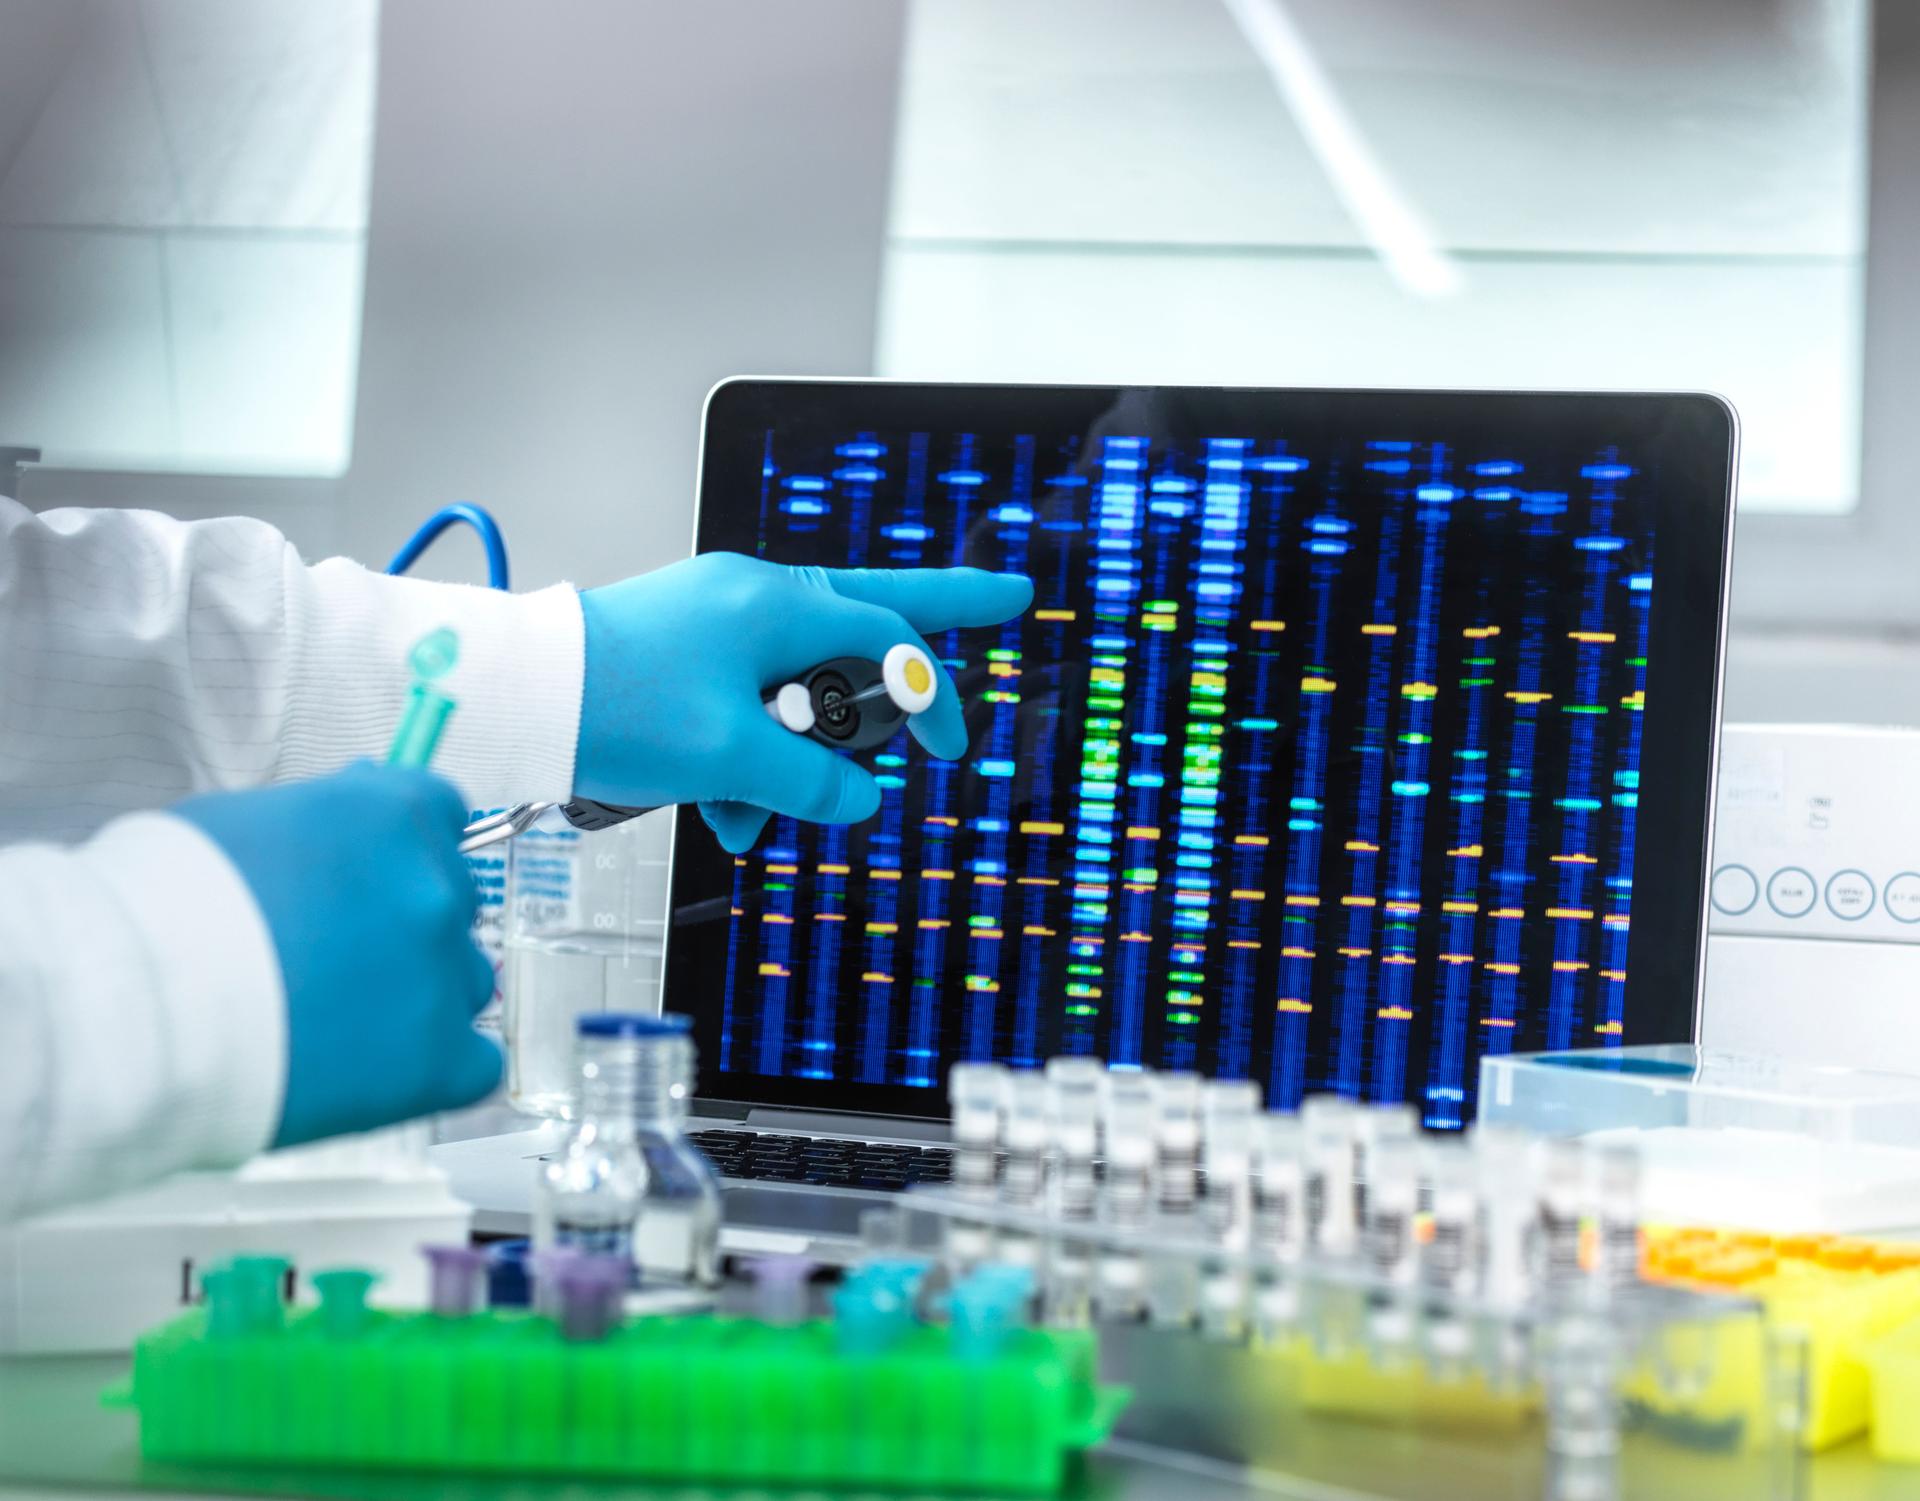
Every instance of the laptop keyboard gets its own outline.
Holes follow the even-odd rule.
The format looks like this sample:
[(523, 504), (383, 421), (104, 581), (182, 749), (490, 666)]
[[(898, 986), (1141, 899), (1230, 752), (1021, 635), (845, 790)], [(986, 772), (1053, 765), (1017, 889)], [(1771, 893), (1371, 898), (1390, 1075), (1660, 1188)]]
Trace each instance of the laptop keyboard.
[(709, 1159), (723, 1179), (811, 1184), (897, 1192), (913, 1184), (950, 1182), (953, 1155), (949, 1148), (719, 1129), (691, 1131), (690, 1138)]

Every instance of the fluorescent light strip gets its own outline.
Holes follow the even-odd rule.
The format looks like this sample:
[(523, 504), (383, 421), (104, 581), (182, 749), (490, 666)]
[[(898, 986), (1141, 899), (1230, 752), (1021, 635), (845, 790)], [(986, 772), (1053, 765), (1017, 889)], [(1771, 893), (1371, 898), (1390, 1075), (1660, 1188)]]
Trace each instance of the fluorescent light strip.
[(1284, 0), (1222, 0), (1264, 66), (1340, 200), (1352, 216), (1365, 239), (1403, 289), (1425, 297), (1451, 296), (1464, 284), (1459, 264), (1439, 246), (1431, 229), (1391, 179), (1358, 128), (1286, 8)]

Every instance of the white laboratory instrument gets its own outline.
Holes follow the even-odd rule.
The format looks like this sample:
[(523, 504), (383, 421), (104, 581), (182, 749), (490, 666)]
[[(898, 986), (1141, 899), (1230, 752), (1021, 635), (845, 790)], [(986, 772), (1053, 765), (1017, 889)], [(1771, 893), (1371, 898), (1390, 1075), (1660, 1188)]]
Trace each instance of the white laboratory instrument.
[(389, 1306), (419, 1306), (427, 1297), (426, 1265), (418, 1251), (423, 1244), (465, 1244), (474, 1215), (426, 1155), (432, 1127), (424, 1122), (263, 1155), (233, 1172), (185, 1172), (147, 1188), (35, 1217), (0, 1229), (0, 1354), (103, 1353), (130, 1349), (135, 1337), (200, 1297), (199, 1272), (243, 1252), (286, 1256), (304, 1297), (304, 1275), (311, 1269), (349, 1265), (379, 1274), (371, 1302)]
[(1710, 1048), (1920, 1075), (1920, 794), (1920, 730), (1879, 727), (1728, 725), (1723, 732), (1711, 874), (1708, 955), (1697, 1040)]

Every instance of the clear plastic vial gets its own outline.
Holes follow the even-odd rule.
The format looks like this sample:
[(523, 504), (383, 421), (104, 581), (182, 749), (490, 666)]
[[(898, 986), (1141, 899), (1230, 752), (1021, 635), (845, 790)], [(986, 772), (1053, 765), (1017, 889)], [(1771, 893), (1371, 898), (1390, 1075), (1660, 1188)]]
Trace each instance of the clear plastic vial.
[[(1002, 1203), (1038, 1214), (1043, 1211), (1049, 1138), (1046, 1081), (1038, 1069), (1011, 1070), (1004, 1078), (1003, 1129), (1004, 1166), (1000, 1175), (999, 1196)], [(1041, 1260), (1041, 1245), (1029, 1234), (1005, 1228), (999, 1238), (999, 1258), (1009, 1264), (1035, 1268)]]
[(1587, 1156), (1585, 1146), (1575, 1138), (1551, 1138), (1536, 1145), (1536, 1181), (1535, 1273), (1540, 1283), (1550, 1289), (1566, 1289), (1582, 1280), (1582, 1212), (1587, 1191)]
[(710, 1285), (718, 1280), (719, 1187), (709, 1164), (685, 1136), (684, 1127), (693, 1074), (693, 1050), (686, 1017), (606, 1012), (578, 1019), (574, 1124), (560, 1150), (542, 1168), (535, 1205), (534, 1248), (627, 1256), (644, 1277)]
[(954, 1182), (957, 1189), (983, 1193), (991, 1192), (996, 1182), (996, 1155), (1001, 1145), (1002, 1111), (1010, 1071), (1000, 1065), (974, 1062), (957, 1062), (949, 1070), (949, 1096), (955, 1157)]
[(1048, 1062), (1045, 1071), (1051, 1162), (1050, 1189), (1057, 1213), (1064, 1219), (1086, 1220), (1094, 1214), (1098, 1182), (1095, 1169), (1099, 1146), (1101, 1100), (1105, 1070), (1098, 1060), (1087, 1058), (1057, 1058)]
[[(1132, 1233), (1146, 1228), (1153, 1210), (1156, 1150), (1154, 1090), (1149, 1076), (1135, 1071), (1110, 1071), (1105, 1095), (1101, 1136), (1105, 1146), (1105, 1170), (1098, 1212), (1105, 1221)], [(1102, 1253), (1096, 1270), (1095, 1307), (1103, 1318), (1121, 1319), (1137, 1317), (1144, 1307), (1143, 1264), (1137, 1251), (1113, 1247)]]
[(1256, 1131), (1261, 1103), (1259, 1086), (1251, 1080), (1210, 1080), (1202, 1087), (1202, 1158), (1206, 1179), (1205, 1207), (1208, 1229), (1225, 1244), (1238, 1248), (1246, 1243), (1251, 1210), (1250, 1185)]
[(1305, 1098), (1300, 1108), (1306, 1168), (1306, 1208), (1310, 1245), (1324, 1258), (1339, 1260), (1353, 1256), (1359, 1245), (1355, 1173), (1357, 1121), (1362, 1109), (1340, 1096), (1318, 1095)]
[[(1152, 1095), (1155, 1117), (1157, 1223), (1163, 1233), (1189, 1240), (1199, 1231), (1198, 1173), (1200, 1157), (1202, 1081), (1196, 1073), (1171, 1072), (1154, 1075)], [(1195, 1316), (1198, 1294), (1198, 1268), (1187, 1253), (1150, 1255), (1146, 1268), (1148, 1312), (1153, 1322), (1166, 1327), (1181, 1327)]]
[(1640, 1280), (1640, 1217), (1642, 1161), (1638, 1147), (1615, 1144), (1595, 1148), (1590, 1176), (1591, 1214), (1597, 1233), (1596, 1271), (1608, 1287), (1626, 1287)]
[(1466, 1142), (1456, 1138), (1440, 1138), (1421, 1143), (1422, 1166), (1430, 1203), (1429, 1233), (1419, 1252), (1420, 1282), (1429, 1293), (1451, 1305), (1471, 1293), (1479, 1257), (1475, 1242), (1478, 1225), (1475, 1160)]

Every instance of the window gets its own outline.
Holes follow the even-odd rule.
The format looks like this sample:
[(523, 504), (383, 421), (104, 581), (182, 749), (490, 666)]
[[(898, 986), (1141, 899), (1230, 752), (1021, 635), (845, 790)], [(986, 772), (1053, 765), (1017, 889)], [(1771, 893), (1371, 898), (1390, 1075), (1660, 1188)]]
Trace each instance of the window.
[(1908, 526), (1899, 486), (1872, 465), (1874, 425), (1897, 352), (1868, 271), (1888, 267), (1885, 154), (1869, 152), (1901, 101), (1911, 17), (1874, 16), (1867, 0), (1615, 0), (1604, 5), (1548, 6), (1517, 0), (915, 0), (906, 58), (879, 362), (884, 374), (971, 378), (1718, 390), (1743, 416), (1741, 617), (1844, 618), (1905, 608), (1890, 569), (1884, 588), (1861, 582)]
[(326, 6), (252, 0), (37, 0), (9, 11), (7, 53), (0, 61), (0, 443), (38, 446), (52, 465), (91, 469), (328, 476), (344, 471), (350, 455), (371, 145), (377, 0), (331, 0)]

